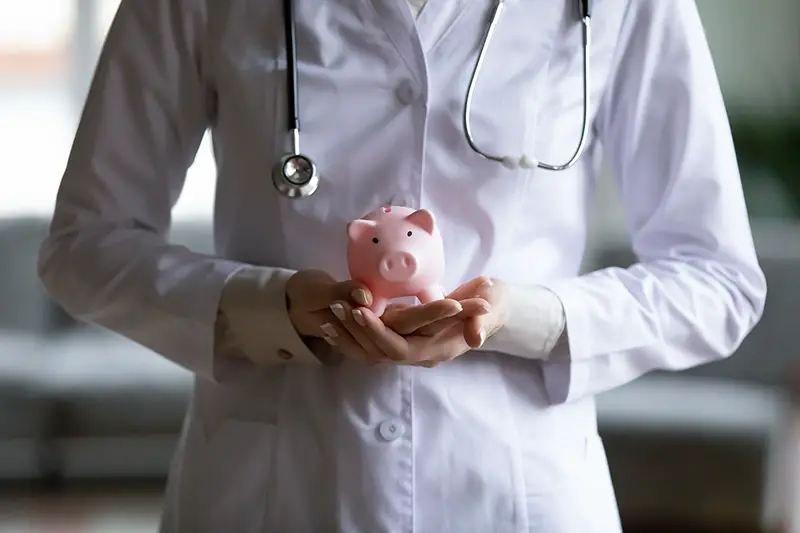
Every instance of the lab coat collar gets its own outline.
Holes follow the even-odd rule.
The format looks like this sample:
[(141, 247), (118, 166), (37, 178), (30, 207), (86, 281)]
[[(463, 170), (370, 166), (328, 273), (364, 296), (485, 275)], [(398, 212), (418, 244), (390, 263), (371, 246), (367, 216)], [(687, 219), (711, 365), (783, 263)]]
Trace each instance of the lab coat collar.
[(429, 0), (416, 20), (405, 2), (394, 0), (365, 0), (372, 5), (378, 14), (378, 18), (387, 36), (412, 72), (416, 74), (425, 71), (425, 54), (461, 20), (463, 14), (471, 10), (478, 2), (463, 0)]
[(478, 5), (483, 5), (483, 2), (464, 0), (429, 0), (421, 12), (416, 22), (417, 32), (424, 48), (427, 53), (462, 20), (462, 16), (471, 11)]

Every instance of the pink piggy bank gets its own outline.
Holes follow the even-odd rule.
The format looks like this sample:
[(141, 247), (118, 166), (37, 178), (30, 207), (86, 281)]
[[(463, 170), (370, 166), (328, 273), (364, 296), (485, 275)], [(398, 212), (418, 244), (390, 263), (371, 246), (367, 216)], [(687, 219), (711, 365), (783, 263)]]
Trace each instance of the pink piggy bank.
[(391, 206), (380, 208), (348, 224), (347, 233), (349, 237), (347, 255), (351, 279), (362, 283), (371, 291), (373, 298), (371, 309), (377, 316), (381, 317), (390, 299), (415, 295), (423, 304), (444, 298), (440, 284), (445, 268), (443, 241), (435, 223), (433, 214), (427, 210), (415, 210), (405, 207)]

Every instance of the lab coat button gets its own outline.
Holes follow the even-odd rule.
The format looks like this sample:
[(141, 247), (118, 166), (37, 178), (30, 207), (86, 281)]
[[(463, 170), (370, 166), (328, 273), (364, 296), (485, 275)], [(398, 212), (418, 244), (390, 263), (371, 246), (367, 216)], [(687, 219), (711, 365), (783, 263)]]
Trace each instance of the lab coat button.
[(293, 359), (293, 354), (285, 350), (281, 349), (279, 350), (278, 350), (277, 354), (279, 358), (287, 361)]
[(388, 420), (381, 423), (379, 427), (379, 435), (386, 441), (391, 442), (401, 437), (405, 431), (404, 425), (400, 421), (394, 420)]
[(396, 90), (396, 96), (400, 102), (407, 105), (412, 103), (417, 97), (417, 92), (416, 90), (410, 81), (405, 81), (398, 86)]

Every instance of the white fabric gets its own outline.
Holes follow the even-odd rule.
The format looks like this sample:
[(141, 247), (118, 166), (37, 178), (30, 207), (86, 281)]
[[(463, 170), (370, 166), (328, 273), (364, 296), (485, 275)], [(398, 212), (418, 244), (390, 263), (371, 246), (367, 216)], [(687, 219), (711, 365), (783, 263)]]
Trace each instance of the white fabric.
[(547, 359), (565, 331), (565, 320), (564, 309), (557, 295), (548, 289), (537, 286), (515, 285), (508, 292), (509, 317), (505, 325), (484, 343), (483, 349), (530, 359)]
[[(754, 325), (762, 312), (766, 289), (754, 252), (726, 114), (694, 1), (599, 0), (594, 7), (591, 131), (588, 151), (574, 169), (561, 173), (506, 167), (478, 157), (464, 140), (461, 118), (466, 88), (491, 3), (462, 0), (430, 2), (415, 24), (405, 4), (392, 0), (297, 2), (300, 94), (304, 151), (315, 158), (325, 178), (315, 197), (295, 201), (279, 197), (270, 183), (269, 170), (285, 149), (285, 73), (280, 2), (223, 2), (208, 0), (123, 1), (100, 61), (58, 198), (52, 232), (41, 250), (40, 269), (45, 286), (67, 309), (141, 343), (197, 374), (194, 394), (167, 491), (163, 531), (532, 532), (612, 532), (620, 529), (603, 447), (596, 433), (594, 394), (617, 387), (655, 369), (681, 369), (729, 355)], [(242, 360), (214, 355), (214, 329), (222, 286), (245, 263), (292, 271), (323, 267), (339, 278), (346, 277), (344, 223), (388, 201), (434, 211), (446, 241), (446, 289), (483, 274), (513, 285), (547, 287), (563, 302), (569, 339), (542, 362), (490, 352), (474, 352), (434, 368), (279, 363), (279, 350), (300, 345), (290, 327), (274, 328), (274, 360), (259, 369)], [(558, 0), (508, 3), (476, 89), (472, 117), (476, 138), (484, 150), (516, 157), (524, 152), (548, 162), (564, 161), (573, 151), (581, 125), (581, 33), (572, 8)], [(219, 170), (215, 217), (216, 259), (164, 243), (171, 209), (180, 193), (187, 169), (207, 127), (212, 127)], [(578, 277), (602, 149), (614, 169), (640, 263), (628, 269), (611, 268)], [(270, 281), (274, 298), (265, 317), (285, 312), (280, 274)]]

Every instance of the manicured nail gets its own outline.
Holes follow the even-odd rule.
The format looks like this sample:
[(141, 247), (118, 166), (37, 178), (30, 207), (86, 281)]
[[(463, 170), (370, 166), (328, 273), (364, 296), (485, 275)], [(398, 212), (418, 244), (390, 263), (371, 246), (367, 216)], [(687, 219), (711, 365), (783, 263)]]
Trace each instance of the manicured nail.
[(332, 338), (325, 336), (327, 337), (323, 337), (324, 339), (329, 345), (334, 346), (336, 345), (336, 342)]
[(362, 326), (365, 326), (366, 322), (365, 318), (362, 311), (359, 309), (354, 309), (352, 313), (355, 321), (356, 321), (356, 323)]
[(331, 310), (338, 319), (342, 321), (345, 320), (345, 313), (343, 305), (338, 303), (335, 303), (330, 306)]
[(360, 305), (364, 306), (368, 306), (369, 304), (366, 291), (362, 289), (355, 289), (352, 293), (352, 298)]
[(330, 323), (325, 323), (320, 326), (322, 330), (326, 337), (334, 338), (338, 336), (338, 333), (334, 325)]

